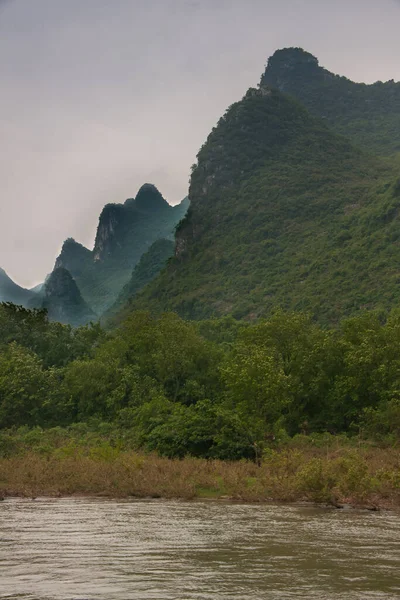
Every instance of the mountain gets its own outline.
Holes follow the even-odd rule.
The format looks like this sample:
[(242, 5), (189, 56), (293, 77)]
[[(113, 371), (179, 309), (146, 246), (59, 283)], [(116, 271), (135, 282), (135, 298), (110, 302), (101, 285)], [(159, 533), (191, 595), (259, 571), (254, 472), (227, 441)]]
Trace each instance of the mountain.
[(76, 283), (69, 272), (62, 267), (58, 267), (52, 272), (45, 285), (44, 296), (42, 303), (42, 307), (47, 309), (48, 313), (49, 319), (55, 321), (76, 326), (83, 325), (96, 319), (96, 316), (83, 299)]
[(185, 215), (188, 205), (187, 197), (177, 206), (170, 206), (153, 184), (144, 184), (139, 190), (135, 198), (127, 199), (124, 204), (107, 204), (100, 215), (94, 247), (92, 251), (70, 238), (65, 241), (55, 264), (55, 268), (63, 268), (68, 270), (76, 281), (84, 299), (96, 313), (101, 314), (115, 302), (124, 285), (129, 281), (132, 271), (142, 256), (156, 239), (165, 238), (173, 239), (174, 229), (177, 224)]
[(36, 294), (40, 294), (44, 289), (44, 285), (46, 285), (42, 282), (33, 287), (28, 290)]
[(198, 161), (192, 173), (189, 195), (191, 208), (177, 229), (175, 257), (164, 271), (135, 298), (131, 307), (156, 311), (173, 310), (185, 317), (198, 319), (215, 315), (232, 314), (236, 317), (251, 319), (266, 315), (276, 307), (310, 312), (322, 322), (331, 322), (361, 309), (397, 305), (400, 299), (400, 182), (397, 168), (391, 160), (378, 158), (360, 149), (328, 127), (326, 121), (311, 115), (296, 99), (263, 85), (257, 89), (250, 88), (242, 100), (232, 105), (214, 128), (198, 154)]
[[(124, 287), (113, 306), (104, 314), (106, 320), (111, 318), (121, 312), (124, 314), (129, 310), (129, 304), (139, 291), (141, 291), (148, 283), (154, 279), (167, 264), (167, 261), (174, 256), (175, 243), (171, 240), (161, 239), (153, 243), (147, 252), (143, 254), (139, 262), (135, 267), (129, 281)], [(121, 319), (121, 313), (119, 319)]]
[(0, 268), (0, 302), (9, 302), (26, 307), (35, 299), (36, 295), (34, 290), (29, 290), (21, 287), (14, 282), (12, 280), (3, 269)]
[(355, 83), (345, 77), (334, 74), (320, 66), (316, 57), (300, 48), (286, 48), (277, 51), (269, 58), (267, 66), (260, 83), (261, 87), (272, 87), (295, 97), (314, 115), (320, 117), (336, 131), (350, 138), (358, 145), (377, 153), (388, 154), (400, 151), (400, 84), (392, 80), (384, 83), (380, 81), (370, 85), (363, 83)]

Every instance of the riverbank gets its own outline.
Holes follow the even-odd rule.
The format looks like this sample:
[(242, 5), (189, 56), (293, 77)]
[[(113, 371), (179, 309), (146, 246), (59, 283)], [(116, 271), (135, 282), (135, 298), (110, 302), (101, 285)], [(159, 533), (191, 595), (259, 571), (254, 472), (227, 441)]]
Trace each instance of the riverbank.
[(85, 495), (119, 498), (138, 497), (196, 499), (194, 498), (227, 499), (248, 502), (289, 502), (308, 501), (337, 506), (345, 504), (372, 509), (389, 508), (400, 508), (400, 455), (398, 450), (391, 448), (347, 448), (325, 449), (319, 448), (270, 450), (260, 465), (246, 461), (230, 462), (189, 458), (176, 460), (103, 446), (88, 449), (62, 448), (50, 455), (29, 451), (22, 454), (0, 459), (0, 497), (19, 496), (23, 497)]

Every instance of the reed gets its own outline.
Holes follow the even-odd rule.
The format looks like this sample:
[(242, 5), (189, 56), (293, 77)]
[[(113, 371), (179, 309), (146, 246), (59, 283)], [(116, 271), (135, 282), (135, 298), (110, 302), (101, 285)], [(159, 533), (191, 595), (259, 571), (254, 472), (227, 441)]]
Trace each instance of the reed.
[(288, 502), (309, 501), (339, 506), (343, 504), (373, 508), (400, 508), (400, 455), (397, 449), (365, 447), (307, 448), (300, 449), (286, 448), (270, 451), (259, 465), (247, 461), (229, 462), (190, 458), (172, 460), (154, 455), (122, 450), (103, 446), (96, 448), (59, 448), (51, 454), (30, 451), (0, 460), (0, 496), (23, 496), (27, 497), (81, 495), (116, 497), (153, 497), (191, 499), (199, 498), (228, 499), (246, 502), (281, 501)]

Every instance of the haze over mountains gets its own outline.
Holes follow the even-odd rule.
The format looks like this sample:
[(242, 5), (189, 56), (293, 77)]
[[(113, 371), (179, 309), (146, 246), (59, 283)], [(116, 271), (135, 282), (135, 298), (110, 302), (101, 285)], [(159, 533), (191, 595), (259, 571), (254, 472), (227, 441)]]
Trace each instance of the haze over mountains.
[(186, 213), (188, 202), (186, 198), (177, 206), (171, 207), (154, 185), (146, 184), (140, 188), (135, 198), (126, 200), (124, 204), (107, 204), (100, 215), (94, 248), (90, 251), (71, 239), (66, 241), (54, 267), (67, 269), (75, 280), (85, 301), (99, 315), (111, 306), (132, 274), (133, 269), (139, 261), (144, 252), (148, 250), (152, 243), (161, 238), (173, 239), (174, 228)]
[[(135, 308), (157, 311), (172, 310), (191, 319), (230, 314), (240, 318), (252, 319), (269, 314), (276, 307), (308, 311), (325, 323), (367, 308), (390, 308), (399, 302), (400, 233), (398, 215), (400, 203), (400, 84), (392, 81), (370, 85), (355, 83), (321, 68), (316, 57), (297, 47), (278, 50), (269, 60), (258, 87), (250, 88), (241, 100), (229, 107), (200, 150), (191, 175), (189, 200), (172, 208), (153, 185), (145, 184), (134, 199), (108, 205), (102, 210), (93, 251), (70, 239), (66, 240), (44, 292), (48, 306), (54, 306), (53, 317), (76, 324), (105, 313), (125, 315)], [(11, 298), (4, 290), (12, 288), (4, 277), (0, 287), (5, 299)], [(174, 226), (178, 225), (175, 254), (171, 259)], [(13, 294), (28, 303), (27, 290)]]
[(22, 305), (27, 306), (31, 300), (35, 297), (35, 293), (31, 291), (21, 287), (14, 282), (1, 267), (0, 269), (0, 302), (11, 302), (18, 305)]
[(44, 295), (41, 307), (47, 310), (49, 319), (55, 321), (75, 326), (79, 326), (96, 320), (96, 315), (85, 302), (75, 281), (67, 270), (61, 267), (54, 269), (47, 281), (45, 287)]
[[(173, 245), (174, 228), (186, 213), (188, 202), (187, 197), (177, 206), (170, 206), (153, 184), (144, 184), (139, 190), (135, 198), (127, 199), (124, 204), (109, 204), (105, 206), (100, 216), (94, 248), (90, 250), (70, 237), (64, 242), (61, 253), (56, 259), (53, 271), (43, 284), (32, 290), (27, 290), (14, 283), (4, 271), (0, 270), (0, 301), (8, 301), (28, 307), (47, 308), (50, 319), (77, 326), (98, 319), (104, 311), (110, 308), (133, 276), (136, 282), (129, 284), (138, 290), (158, 273), (171, 253)], [(155, 247), (155, 263), (151, 256), (141, 269), (137, 282), (133, 269), (152, 244), (158, 241), (159, 245)]]

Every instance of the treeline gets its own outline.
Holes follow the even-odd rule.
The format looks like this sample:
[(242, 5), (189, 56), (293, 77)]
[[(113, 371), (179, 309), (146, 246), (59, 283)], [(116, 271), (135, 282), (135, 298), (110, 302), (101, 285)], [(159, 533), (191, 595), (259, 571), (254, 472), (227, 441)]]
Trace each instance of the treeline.
[(324, 330), (305, 314), (276, 312), (270, 319), (251, 324), (228, 317), (194, 323), (185, 321), (170, 312), (156, 318), (145, 312), (135, 312), (116, 330), (107, 333), (97, 324), (75, 329), (48, 321), (45, 310), (30, 310), (4, 303), (0, 307), (0, 429), (24, 427), (68, 427), (76, 423), (112, 423), (122, 440), (128, 440), (131, 446), (171, 457), (196, 456), (225, 459), (258, 459), (268, 447), (297, 434), (309, 435), (319, 433), (359, 435), (392, 443), (400, 439), (400, 313), (383, 314), (370, 312), (344, 321), (335, 329)]

